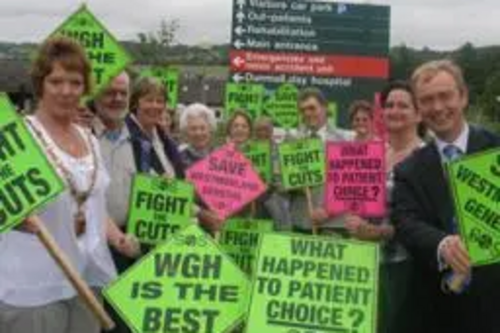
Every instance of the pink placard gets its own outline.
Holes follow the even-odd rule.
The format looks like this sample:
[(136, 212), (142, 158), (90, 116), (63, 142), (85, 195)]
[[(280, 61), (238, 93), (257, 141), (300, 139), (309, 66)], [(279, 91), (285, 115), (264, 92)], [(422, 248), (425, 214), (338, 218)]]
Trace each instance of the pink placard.
[(356, 142), (328, 143), (327, 150), (327, 183), (325, 193), (325, 203), (328, 214), (335, 215), (349, 212), (364, 217), (383, 217), (386, 213), (386, 189), (385, 156), (385, 144), (379, 140), (371, 142)]
[(215, 151), (204, 159), (196, 163), (187, 170), (187, 179), (193, 183), (199, 196), (220, 218), (224, 219), (240, 210), (246, 205), (259, 197), (262, 193), (266, 191), (266, 186), (261, 180), (258, 174), (253, 168), (251, 162), (231, 144), (228, 144)]

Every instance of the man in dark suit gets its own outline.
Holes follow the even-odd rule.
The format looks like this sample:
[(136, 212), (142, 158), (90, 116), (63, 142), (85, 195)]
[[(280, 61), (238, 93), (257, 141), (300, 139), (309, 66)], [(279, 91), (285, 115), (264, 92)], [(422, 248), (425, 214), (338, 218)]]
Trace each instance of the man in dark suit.
[(392, 209), (392, 220), (395, 224), (397, 237), (407, 247), (414, 259), (417, 266), (417, 275), (420, 300), (414, 300), (422, 305), (422, 321), (426, 327), (421, 330), (426, 333), (486, 333), (500, 332), (500, 264), (471, 268), (470, 259), (461, 237), (457, 234), (456, 215), (454, 211), (453, 202), (445, 172), (444, 164), (459, 157), (500, 146), (500, 137), (480, 128), (468, 124), (464, 114), (468, 101), (468, 94), (461, 71), (456, 65), (449, 61), (443, 60), (424, 64), (415, 71), (412, 77), (412, 83), (416, 102), (424, 122), (435, 135), (433, 142), (415, 153), (397, 168), (395, 174), (394, 203)]

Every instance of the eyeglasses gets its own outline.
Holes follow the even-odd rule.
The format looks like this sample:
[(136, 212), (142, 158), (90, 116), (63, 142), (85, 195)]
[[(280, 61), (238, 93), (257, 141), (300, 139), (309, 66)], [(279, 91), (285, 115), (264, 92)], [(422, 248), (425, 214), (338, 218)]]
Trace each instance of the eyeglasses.
[(127, 91), (119, 90), (106, 90), (103, 94), (104, 97), (109, 98), (126, 98), (128, 97), (128, 93)]

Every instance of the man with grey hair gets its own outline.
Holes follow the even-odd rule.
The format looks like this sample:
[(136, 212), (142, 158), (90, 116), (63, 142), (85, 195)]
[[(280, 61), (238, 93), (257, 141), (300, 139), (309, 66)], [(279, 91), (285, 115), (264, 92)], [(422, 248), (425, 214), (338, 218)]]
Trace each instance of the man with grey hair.
[[(133, 177), (136, 171), (132, 146), (130, 139), (130, 134), (125, 123), (125, 117), (128, 113), (130, 90), (130, 78), (126, 72), (122, 72), (110, 82), (109, 86), (93, 100), (96, 116), (93, 122), (93, 129), (100, 145), (102, 154), (110, 179), (110, 184), (106, 194), (108, 212), (111, 218), (121, 230), (125, 233), (128, 214), (129, 198)], [(135, 261), (134, 255), (125, 253), (119, 249), (119, 244), (111, 244), (110, 250), (119, 273), (121, 273), (130, 267)], [(114, 311), (111, 307), (106, 307), (111, 313), (117, 327), (111, 333), (130, 333), (128, 327)]]

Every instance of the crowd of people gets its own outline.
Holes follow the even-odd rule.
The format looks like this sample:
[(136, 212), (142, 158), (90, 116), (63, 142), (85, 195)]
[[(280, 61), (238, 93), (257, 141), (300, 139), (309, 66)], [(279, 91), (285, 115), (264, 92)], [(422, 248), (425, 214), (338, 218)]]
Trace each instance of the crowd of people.
[[(166, 109), (166, 89), (159, 80), (143, 77), (132, 83), (128, 72), (122, 72), (86, 107), (82, 107), (82, 99), (90, 90), (91, 67), (80, 46), (66, 38), (52, 38), (42, 46), (32, 68), (32, 80), (38, 103), (33, 114), (25, 117), (27, 125), (67, 185), (66, 191), (38, 213), (51, 233), (77, 269), (96, 293), (128, 268), (150, 249), (126, 233), (130, 189), (134, 175), (140, 173), (183, 179), (186, 169), (206, 157), (221, 144), (231, 142), (240, 147), (253, 140), (262, 140), (271, 144), (273, 177), (267, 191), (251, 206), (237, 214), (244, 217), (272, 219), (276, 230), (308, 235), (316, 231), (325, 237), (357, 239), (381, 244), (379, 312), (378, 333), (477, 333), (500, 332), (496, 317), (496, 305), (500, 298), (500, 265), (496, 264), (472, 269), (467, 251), (457, 229), (454, 209), (444, 165), (457, 157), (500, 146), (500, 137), (467, 122), (465, 116), (468, 92), (460, 68), (448, 60), (431, 61), (418, 67), (408, 82), (398, 81), (389, 83), (381, 93), (382, 117), (387, 137), (381, 138), (375, 133), (373, 105), (366, 101), (354, 101), (349, 111), (351, 131), (329, 126), (327, 119), (328, 102), (319, 89), (307, 88), (300, 92), (297, 103), (301, 124), (296, 138), (317, 138), (325, 142), (386, 140), (387, 217), (379, 219), (366, 219), (351, 213), (330, 217), (324, 208), (324, 185), (311, 188), (312, 210), (305, 191), (285, 191), (280, 184), (280, 173), (272, 119), (265, 117), (254, 120), (243, 110), (234, 111), (226, 123), (224, 138), (217, 137), (218, 122), (212, 109), (204, 104), (191, 104), (179, 113), (179, 140), (173, 140), (173, 113)], [(98, 324), (33, 234), (37, 227), (28, 218), (22, 226), (0, 237), (0, 333), (85, 333), (100, 332)], [(224, 222), (198, 198), (193, 211), (200, 225), (209, 233), (218, 233)], [(115, 313), (116, 332), (131, 332)]]

